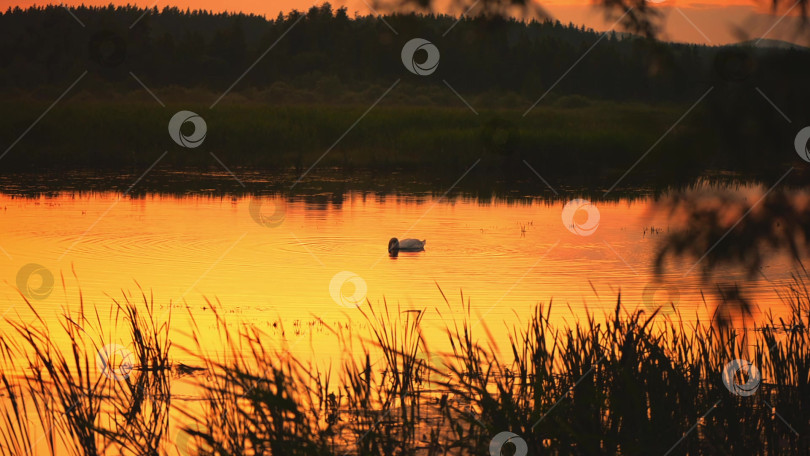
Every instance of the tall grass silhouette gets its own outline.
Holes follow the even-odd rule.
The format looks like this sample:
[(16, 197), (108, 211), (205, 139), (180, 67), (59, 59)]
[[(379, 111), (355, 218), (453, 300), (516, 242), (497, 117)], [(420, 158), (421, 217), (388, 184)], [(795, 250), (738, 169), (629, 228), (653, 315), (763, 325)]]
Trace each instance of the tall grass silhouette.
[[(524, 439), (530, 454), (799, 454), (810, 446), (810, 348), (810, 296), (804, 274), (780, 292), (791, 313), (787, 319), (766, 315), (767, 324), (742, 331), (707, 320), (688, 323), (676, 308), (673, 314), (626, 309), (618, 295), (614, 311), (600, 318), (592, 314), (569, 326), (557, 326), (551, 321), (552, 304), (540, 305), (509, 330), (508, 345), (500, 348), (485, 321), (480, 321), (463, 293), (458, 304), (444, 296), (444, 304), (432, 310), (446, 323), (447, 353), (432, 352), (422, 328), (427, 309), (418, 311), (368, 303), (357, 312), (368, 332), (353, 334), (352, 326), (328, 327), (343, 356), (321, 369), (308, 358), (293, 356), (290, 343), (275, 345), (271, 336), (252, 326), (229, 326), (218, 302), (212, 302), (221, 350), (211, 353), (205, 348), (213, 332), (201, 328), (191, 314), (190, 336), (195, 343), (182, 349), (197, 357), (202, 375), (195, 376), (197, 401), (172, 404), (172, 366), (168, 323), (158, 323), (152, 296), (115, 300), (108, 322), (79, 299), (78, 310), (64, 310), (59, 329), (71, 344), (63, 345), (29, 302), (35, 320), (10, 319), (13, 330), (2, 336), (0, 447), (3, 454), (84, 454), (317, 455), (399, 455), (488, 454), (493, 436), (507, 430)], [(93, 358), (120, 322), (127, 331), (134, 359), (131, 371), (122, 379), (98, 374)], [(739, 358), (749, 360), (761, 371), (762, 382), (754, 395), (735, 396), (722, 381), (725, 364)], [(183, 428), (182, 449), (169, 433), (170, 427)], [(511, 442), (501, 448), (504, 455), (516, 449)], [(745, 374), (737, 373), (737, 382), (745, 383)]]
[[(98, 455), (103, 454), (128, 454), (157, 455), (169, 424), (170, 385), (168, 375), (170, 342), (168, 336), (170, 320), (162, 325), (156, 322), (153, 298), (142, 293), (138, 303), (125, 295), (120, 300), (114, 299), (105, 318), (96, 310), (87, 310), (80, 291), (78, 298), (78, 309), (63, 308), (59, 331), (52, 331), (46, 321), (28, 299), (22, 298), (33, 314), (33, 321), (9, 320), (13, 330), (0, 338), (3, 367), (0, 377), (5, 398), (0, 403), (0, 444), (3, 454), (38, 454), (45, 445), (52, 454)], [(130, 335), (135, 361), (123, 359), (124, 353), (109, 353), (102, 359), (98, 358), (113, 341), (113, 333), (118, 331), (119, 322), (123, 325), (122, 332)], [(62, 276), (63, 289), (67, 292)]]

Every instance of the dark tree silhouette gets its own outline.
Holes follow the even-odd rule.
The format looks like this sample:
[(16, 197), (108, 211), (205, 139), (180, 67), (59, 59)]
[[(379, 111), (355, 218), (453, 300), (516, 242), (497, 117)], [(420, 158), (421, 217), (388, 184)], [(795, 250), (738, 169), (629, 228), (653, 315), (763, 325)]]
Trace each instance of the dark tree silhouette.
[(675, 219), (683, 221), (679, 228), (666, 235), (656, 256), (656, 272), (662, 273), (668, 257), (689, 257), (700, 262), (695, 265), (707, 279), (719, 268), (726, 266), (743, 266), (750, 279), (756, 278), (768, 258), (778, 254), (788, 254), (798, 265), (807, 256), (810, 246), (810, 196), (805, 192), (776, 189), (756, 199), (747, 197), (737, 191), (714, 189), (680, 193), (662, 202), (663, 206), (669, 208)]
[[(602, 9), (608, 19), (618, 20), (618, 24), (622, 30), (649, 38), (655, 38), (660, 34), (662, 14), (654, 7), (655, 3), (648, 0), (594, 0), (594, 6)], [(540, 19), (549, 17), (542, 7), (542, 2), (530, 0), (450, 0), (450, 9), (456, 14), (510, 17), (517, 17), (525, 19)], [(428, 13), (447, 8), (447, 3), (434, 0), (375, 0), (374, 4), (377, 9), (384, 11), (394, 11), (411, 10)], [(806, 24), (808, 0), (796, 0), (795, 5), (802, 19), (802, 27)], [(782, 7), (789, 7), (795, 3), (777, 0), (770, 0), (772, 10), (775, 14)], [(742, 39), (749, 39), (744, 30), (737, 29), (737, 34)]]
[(670, 257), (687, 259), (693, 263), (687, 274), (693, 269), (700, 272), (704, 283), (717, 282), (714, 288), (721, 304), (715, 323), (722, 327), (730, 326), (730, 315), (749, 315), (755, 306), (743, 287), (724, 278), (725, 271), (743, 267), (749, 280), (764, 278), (768, 260), (786, 254), (801, 271), (795, 278), (800, 281), (809, 277), (803, 265), (810, 250), (810, 193), (793, 189), (775, 188), (760, 195), (753, 195), (731, 189), (705, 188), (698, 190), (680, 192), (660, 202), (661, 206), (669, 209), (676, 228), (665, 235), (658, 248), (655, 265), (656, 273), (662, 274)]

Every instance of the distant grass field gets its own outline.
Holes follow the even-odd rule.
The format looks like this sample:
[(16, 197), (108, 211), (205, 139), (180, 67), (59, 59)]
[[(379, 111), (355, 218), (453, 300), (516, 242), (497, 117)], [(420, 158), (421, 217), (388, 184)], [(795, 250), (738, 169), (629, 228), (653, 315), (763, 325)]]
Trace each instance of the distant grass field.
[[(472, 105), (483, 105), (473, 112), (448, 90), (445, 99), (421, 106), (401, 94), (382, 101), (357, 122), (373, 102), (330, 104), (274, 104), (236, 94), (210, 109), (214, 94), (204, 102), (182, 103), (164, 94), (165, 108), (142, 92), (110, 98), (78, 95), (60, 102), (14, 146), (0, 162), (3, 169), (36, 172), (49, 169), (146, 169), (165, 151), (169, 152), (158, 167), (178, 170), (219, 168), (211, 153), (232, 169), (277, 170), (301, 173), (317, 162), (312, 175), (325, 169), (360, 170), (458, 176), (480, 158), (472, 177), (510, 179), (530, 173), (525, 162), (554, 184), (610, 186), (639, 160), (621, 184), (652, 185), (685, 181), (708, 172), (737, 171), (762, 177), (772, 169), (783, 170), (786, 163), (797, 158), (795, 153), (772, 155), (741, 164), (718, 131), (711, 127), (711, 110), (698, 107), (673, 128), (689, 106), (606, 102), (575, 96), (549, 97), (523, 117), (528, 104), (522, 103), (515, 107), (487, 107), (490, 95), (469, 98)], [(8, 148), (51, 103), (16, 97), (0, 103), (0, 135)], [(190, 110), (205, 118), (207, 135), (199, 148), (184, 148), (174, 143), (168, 133), (168, 120), (179, 110)], [(181, 131), (190, 135), (193, 126), (187, 122)]]

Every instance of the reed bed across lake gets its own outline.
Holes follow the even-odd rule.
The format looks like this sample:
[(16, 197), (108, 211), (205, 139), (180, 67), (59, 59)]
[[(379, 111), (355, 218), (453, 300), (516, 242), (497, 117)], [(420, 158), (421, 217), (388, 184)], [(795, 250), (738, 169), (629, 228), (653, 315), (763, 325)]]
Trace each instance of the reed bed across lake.
[[(422, 329), (423, 312), (367, 303), (355, 310), (371, 329), (367, 335), (352, 334), (350, 327), (330, 328), (336, 344), (353, 355), (324, 370), (291, 354), (289, 344), (278, 343), (255, 326), (232, 329), (221, 312), (216, 314), (224, 349), (212, 355), (202, 347), (206, 336), (193, 319), (188, 331), (197, 346), (172, 347), (172, 319), (155, 311), (155, 298), (145, 293), (135, 299), (115, 299), (105, 312), (88, 308), (80, 297), (74, 309), (64, 309), (58, 328), (50, 328), (28, 300), (35, 319), (7, 318), (10, 328), (1, 336), (0, 349), (4, 369), (0, 376), (0, 450), (1, 454), (250, 455), (521, 455), (806, 454), (810, 445), (810, 295), (803, 275), (781, 293), (792, 311), (789, 319), (768, 318), (768, 323), (743, 333), (717, 321), (680, 322), (678, 311), (625, 310), (618, 296), (615, 311), (600, 320), (591, 315), (563, 328), (550, 320), (552, 304), (538, 305), (510, 331), (508, 347), (501, 347), (462, 295), (460, 303), (445, 297), (438, 310), (446, 323), (447, 352), (434, 352)], [(182, 375), (196, 383), (195, 401), (173, 401), (173, 384)], [(171, 354), (181, 349), (197, 358), (194, 366), (173, 362)], [(747, 360), (760, 374), (750, 368), (727, 373), (730, 361)], [(124, 332), (132, 342), (125, 347), (111, 345), (112, 335)]]

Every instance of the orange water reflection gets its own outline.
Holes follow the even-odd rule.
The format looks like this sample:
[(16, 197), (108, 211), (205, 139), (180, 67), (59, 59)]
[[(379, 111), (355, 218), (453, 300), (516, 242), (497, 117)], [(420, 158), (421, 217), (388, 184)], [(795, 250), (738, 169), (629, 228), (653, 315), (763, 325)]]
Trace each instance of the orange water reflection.
[[(667, 232), (667, 219), (653, 211), (650, 200), (597, 203), (599, 223), (587, 237), (568, 229), (562, 221), (563, 204), (534, 199), (519, 204), (493, 200), (456, 199), (449, 201), (428, 197), (396, 197), (357, 193), (319, 203), (276, 197), (260, 199), (223, 197), (150, 195), (142, 198), (122, 197), (116, 193), (68, 194), (29, 199), (0, 195), (0, 219), (2, 223), (0, 274), (4, 279), (0, 292), (6, 317), (31, 317), (17, 290), (17, 272), (28, 263), (41, 264), (53, 273), (57, 286), (47, 298), (31, 301), (46, 319), (56, 319), (64, 305), (75, 305), (80, 287), (86, 304), (109, 309), (111, 297), (138, 294), (138, 284), (154, 297), (165, 318), (171, 303), (175, 345), (189, 346), (189, 312), (195, 317), (211, 351), (221, 348), (213, 332), (216, 328), (208, 300), (216, 300), (230, 326), (256, 325), (272, 334), (281, 335), (281, 326), (294, 353), (332, 357), (339, 350), (328, 330), (307, 331), (316, 316), (330, 325), (363, 320), (351, 303), (366, 298), (377, 306), (385, 299), (391, 306), (428, 311), (423, 319), (426, 333), (440, 345), (445, 322), (460, 308), (461, 294), (470, 301), (474, 319), (481, 318), (497, 337), (506, 337), (506, 328), (528, 314), (533, 305), (554, 300), (553, 318), (563, 324), (584, 317), (587, 308), (598, 315), (613, 309), (619, 290), (628, 309), (675, 300), (686, 320), (705, 319), (708, 311), (700, 296), (701, 283), (695, 273), (682, 277), (692, 264), (682, 264), (669, 271), (663, 282), (654, 281), (651, 263), (660, 234), (651, 233), (650, 227)], [(785, 311), (773, 289), (789, 279), (789, 263), (770, 266), (766, 278), (745, 284), (759, 306), (779, 313)], [(427, 239), (426, 251), (389, 257), (385, 248), (391, 236)], [(589, 215), (581, 209), (573, 213), (573, 223), (583, 227)], [(726, 279), (746, 283), (743, 273), (729, 272)], [(33, 275), (26, 286), (36, 289), (41, 278)], [(437, 283), (452, 302), (450, 308), (443, 302)], [(177, 359), (188, 361), (194, 356), (178, 351)], [(65, 275), (66, 291), (62, 289), (60, 274)]]

